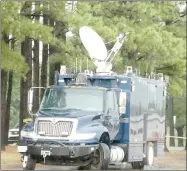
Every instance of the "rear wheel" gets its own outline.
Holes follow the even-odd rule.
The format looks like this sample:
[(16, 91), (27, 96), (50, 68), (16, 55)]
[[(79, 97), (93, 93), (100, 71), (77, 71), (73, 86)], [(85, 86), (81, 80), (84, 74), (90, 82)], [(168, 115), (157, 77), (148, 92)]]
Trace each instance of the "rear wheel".
[(144, 164), (147, 165), (152, 166), (154, 163), (154, 146), (152, 142), (150, 142), (147, 144), (146, 157), (144, 160)]

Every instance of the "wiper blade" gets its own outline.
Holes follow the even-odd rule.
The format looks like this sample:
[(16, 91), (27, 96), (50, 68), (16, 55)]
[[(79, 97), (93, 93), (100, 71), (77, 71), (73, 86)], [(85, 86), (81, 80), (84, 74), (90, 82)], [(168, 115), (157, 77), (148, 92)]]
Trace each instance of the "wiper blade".
[[(64, 115), (65, 113), (63, 112), (67, 112), (73, 110), (81, 110), (83, 109), (69, 108), (58, 109), (46, 108), (42, 108), (44, 109), (40, 109), (39, 112), (40, 113), (43, 115), (52, 116), (56, 115), (54, 114), (59, 115)], [(50, 111), (48, 112), (42, 112), (44, 111)]]
[(39, 113), (43, 115), (51, 116), (55, 116), (54, 115), (53, 113), (48, 113), (42, 112), (40, 109)]
[(64, 111), (71, 110), (81, 110), (83, 109), (71, 108), (65, 108), (61, 110), (63, 111), (66, 110)]

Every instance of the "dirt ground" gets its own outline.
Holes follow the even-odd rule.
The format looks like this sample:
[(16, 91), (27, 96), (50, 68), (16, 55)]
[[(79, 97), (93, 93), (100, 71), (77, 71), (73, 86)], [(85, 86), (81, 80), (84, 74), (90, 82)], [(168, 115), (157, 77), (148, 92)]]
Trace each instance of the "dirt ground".
[[(155, 158), (155, 165), (152, 167), (154, 168), (149, 168), (148, 170), (153, 170), (157, 169), (162, 170), (186, 170), (186, 151), (182, 150), (184, 151), (170, 152), (166, 152), (165, 155), (166, 156)], [(21, 157), (19, 153), (17, 151), (16, 146), (7, 146), (5, 151), (1, 151), (1, 170), (10, 170), (18, 168), (21, 168)], [(40, 167), (48, 167), (50, 166), (45, 166), (37, 165)], [(148, 169), (144, 169), (146, 170)]]

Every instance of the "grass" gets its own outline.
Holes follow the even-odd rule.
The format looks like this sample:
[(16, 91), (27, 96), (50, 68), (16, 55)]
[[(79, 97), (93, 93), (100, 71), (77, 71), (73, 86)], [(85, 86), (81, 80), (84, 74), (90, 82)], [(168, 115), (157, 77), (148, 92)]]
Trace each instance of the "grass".
[(1, 169), (6, 169), (11, 168), (20, 167), (21, 163), (21, 156), (17, 151), (16, 146), (7, 146), (5, 150), (6, 151), (1, 151)]

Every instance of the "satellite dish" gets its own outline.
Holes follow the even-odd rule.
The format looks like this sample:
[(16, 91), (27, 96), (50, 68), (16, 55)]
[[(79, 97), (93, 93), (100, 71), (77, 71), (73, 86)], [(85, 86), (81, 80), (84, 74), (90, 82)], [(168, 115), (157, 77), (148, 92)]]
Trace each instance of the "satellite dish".
[(87, 26), (84, 26), (80, 28), (79, 31), (80, 38), (84, 46), (88, 52), (91, 59), (99, 60), (100, 61), (104, 61), (107, 57), (107, 50), (105, 45), (103, 41), (99, 35), (91, 28)]

